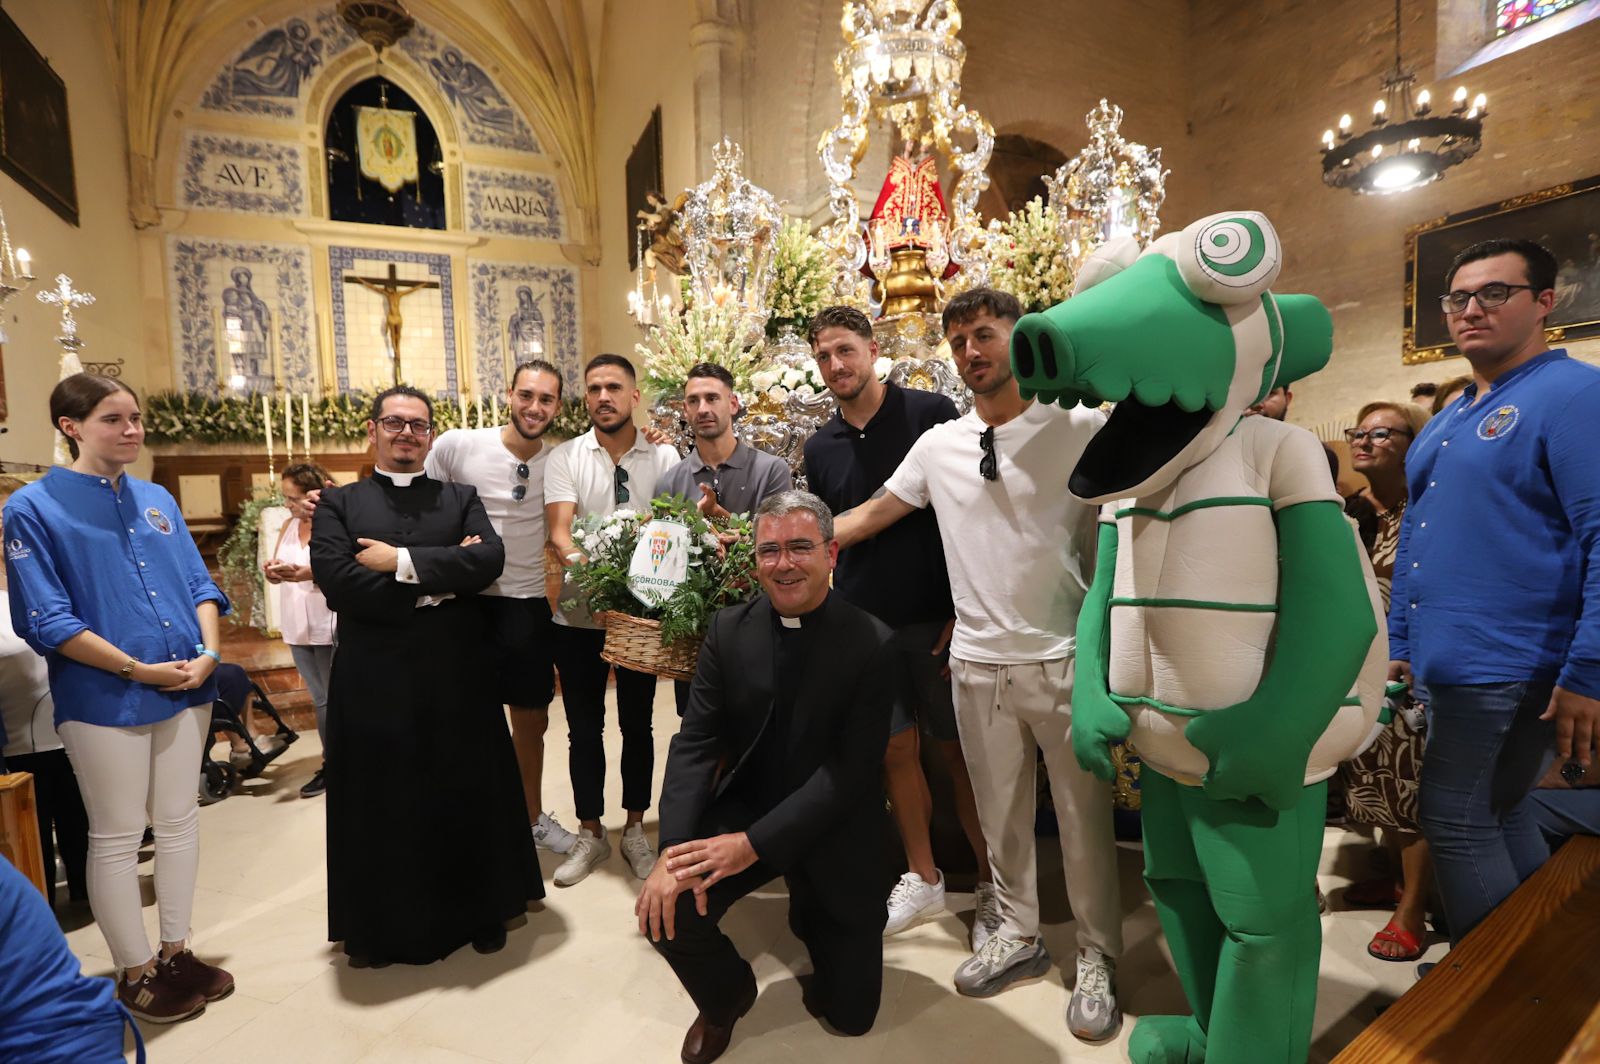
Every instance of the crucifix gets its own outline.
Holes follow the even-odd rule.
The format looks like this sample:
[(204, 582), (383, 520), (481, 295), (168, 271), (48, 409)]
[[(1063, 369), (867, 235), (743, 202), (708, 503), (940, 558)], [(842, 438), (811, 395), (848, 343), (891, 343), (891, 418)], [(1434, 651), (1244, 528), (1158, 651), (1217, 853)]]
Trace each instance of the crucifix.
[(60, 306), (62, 317), (62, 335), (56, 338), (65, 353), (74, 353), (83, 346), (83, 341), (77, 336), (77, 326), (73, 313), (75, 307), (92, 305), (96, 298), (90, 293), (75, 290), (69, 277), (64, 274), (58, 274), (55, 289), (38, 292), (37, 298), (41, 303)]
[(441, 288), (440, 282), (433, 281), (398, 280), (396, 265), (390, 262), (386, 278), (372, 278), (348, 275), (343, 278), (344, 282), (359, 284), (383, 297), (386, 305), (386, 316), (384, 326), (384, 336), (392, 361), (395, 385), (401, 383), (400, 341), (403, 324), (400, 303), (403, 298), (419, 290)]

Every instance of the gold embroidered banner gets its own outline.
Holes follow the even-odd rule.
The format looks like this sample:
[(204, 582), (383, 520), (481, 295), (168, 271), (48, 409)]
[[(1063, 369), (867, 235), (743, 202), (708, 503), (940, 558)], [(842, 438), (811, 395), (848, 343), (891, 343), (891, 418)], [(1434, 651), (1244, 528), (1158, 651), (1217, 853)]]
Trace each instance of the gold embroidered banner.
[(357, 137), (360, 172), (365, 177), (379, 183), (392, 194), (399, 191), (405, 184), (418, 182), (419, 176), (414, 112), (368, 107), (357, 107)]

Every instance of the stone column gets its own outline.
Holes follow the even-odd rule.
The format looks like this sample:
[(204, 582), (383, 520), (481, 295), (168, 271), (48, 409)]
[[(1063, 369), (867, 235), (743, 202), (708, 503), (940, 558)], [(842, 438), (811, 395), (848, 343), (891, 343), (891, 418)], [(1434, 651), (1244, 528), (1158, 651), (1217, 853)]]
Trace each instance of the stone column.
[(745, 141), (744, 69), (746, 44), (737, 0), (703, 0), (700, 4), (702, 19), (692, 27), (690, 37), (695, 73), (696, 182), (707, 179), (712, 171), (712, 148), (724, 135), (741, 144)]

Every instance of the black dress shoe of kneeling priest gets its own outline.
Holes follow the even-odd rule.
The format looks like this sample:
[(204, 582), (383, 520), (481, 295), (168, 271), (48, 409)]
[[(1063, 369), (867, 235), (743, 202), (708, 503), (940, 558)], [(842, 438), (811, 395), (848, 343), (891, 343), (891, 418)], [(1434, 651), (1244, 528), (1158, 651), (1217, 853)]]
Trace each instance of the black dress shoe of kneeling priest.
[(703, 1013), (697, 1016), (686, 1035), (682, 1046), (681, 1057), (683, 1064), (710, 1064), (722, 1056), (730, 1044), (735, 1022), (750, 1010), (756, 999), (756, 987), (752, 984), (746, 996), (739, 1004), (734, 1019), (725, 1026), (718, 1026), (707, 1021)]

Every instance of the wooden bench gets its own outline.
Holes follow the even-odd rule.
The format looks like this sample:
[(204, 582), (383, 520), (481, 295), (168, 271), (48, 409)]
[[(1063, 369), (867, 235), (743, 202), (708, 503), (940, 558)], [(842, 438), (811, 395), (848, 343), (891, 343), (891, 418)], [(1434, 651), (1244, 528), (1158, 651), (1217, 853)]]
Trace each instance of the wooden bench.
[[(44, 866), (32, 775), (24, 772), (0, 774), (0, 857), (9, 861), (43, 893), (49, 897), (47, 874)], [(55, 869), (50, 869), (48, 874), (53, 875)]]
[(1336, 1057), (1334, 1064), (1466, 1064), (1479, 1061), (1546, 1064), (1600, 1061), (1600, 860), (1600, 837), (1577, 837), (1562, 846), (1543, 867), (1477, 927), (1431, 971)]

